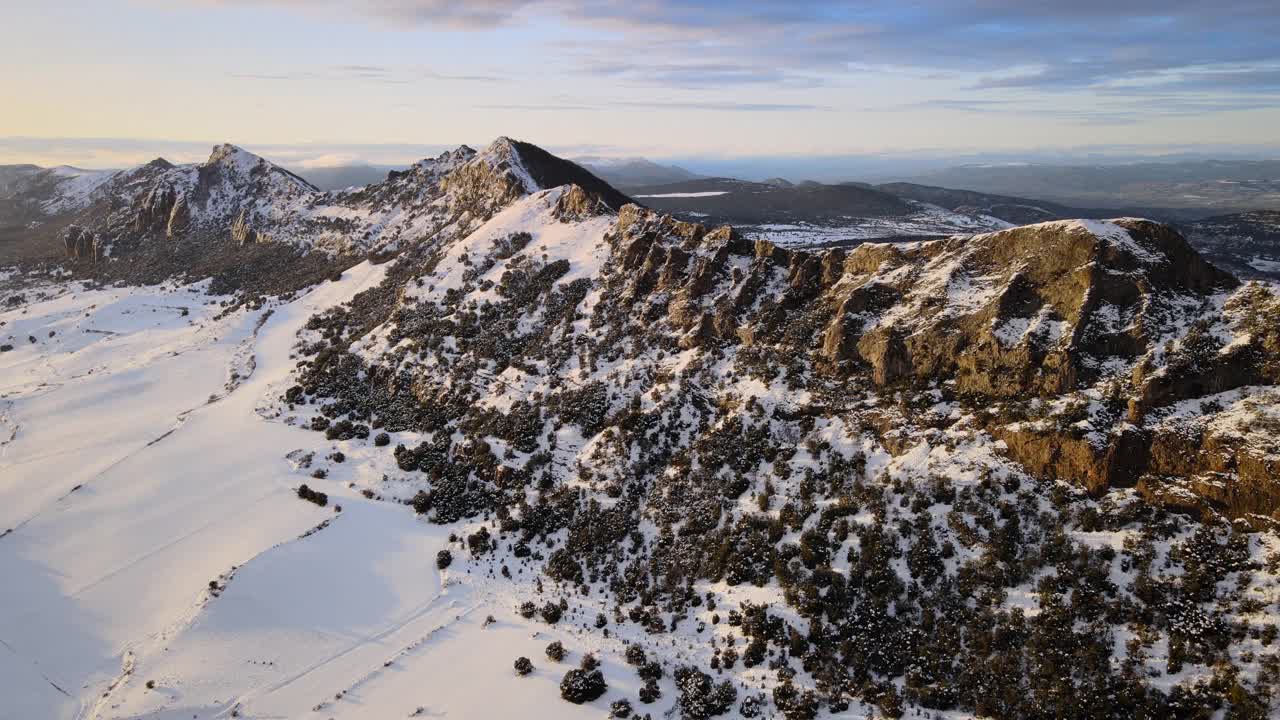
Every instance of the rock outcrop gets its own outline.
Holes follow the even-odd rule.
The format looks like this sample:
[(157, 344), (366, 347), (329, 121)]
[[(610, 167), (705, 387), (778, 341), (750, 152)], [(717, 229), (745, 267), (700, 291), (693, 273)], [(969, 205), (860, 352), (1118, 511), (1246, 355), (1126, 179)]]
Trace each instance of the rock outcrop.
[(65, 228), (62, 235), (66, 257), (72, 259), (97, 261), (99, 250), (99, 238), (97, 234), (85, 228), (73, 224)]
[[(640, 317), (662, 316), (684, 349), (742, 346), (804, 359), (830, 378), (896, 391), (940, 387), (970, 405), (984, 431), (1005, 442), (1008, 454), (1034, 474), (1068, 480), (1097, 493), (1111, 487), (1154, 487), (1161, 476), (1213, 478), (1188, 484), (1182, 492), (1229, 514), (1271, 516), (1280, 511), (1280, 487), (1271, 456), (1225, 441), (1203, 443), (1203, 453), (1186, 453), (1183, 423), (1163, 420), (1175, 404), (1248, 386), (1280, 383), (1280, 340), (1257, 317), (1280, 317), (1274, 296), (1262, 287), (1242, 288), (1235, 278), (1207, 263), (1170, 227), (1144, 220), (1058, 221), (976, 236), (901, 245), (866, 244), (850, 251), (803, 252), (745, 240), (728, 227), (712, 230), (631, 206), (623, 209), (610, 240), (619, 272), (610, 281)], [(1172, 458), (1199, 458), (1172, 465)]]

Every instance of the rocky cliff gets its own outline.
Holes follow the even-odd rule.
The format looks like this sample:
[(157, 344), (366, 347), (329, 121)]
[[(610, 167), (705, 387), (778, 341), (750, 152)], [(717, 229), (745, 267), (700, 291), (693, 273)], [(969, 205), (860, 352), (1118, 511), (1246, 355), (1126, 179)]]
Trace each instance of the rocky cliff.
[[(1171, 227), (1139, 219), (1057, 221), (980, 235), (898, 245), (866, 244), (849, 251), (800, 252), (744, 239), (730, 227), (706, 228), (629, 204), (592, 246), (605, 257), (598, 269), (580, 276), (583, 323), (544, 329), (538, 357), (522, 356), (522, 340), (495, 359), (463, 341), (455, 324), (448, 327), (458, 349), (432, 362), (436, 350), (427, 349), (422, 370), (412, 372), (418, 398), (440, 399), (435, 367), (486, 367), (497, 377), (517, 367), (539, 387), (567, 374), (576, 385), (634, 386), (634, 380), (583, 370), (623, 361), (650, 384), (638, 387), (639, 396), (667, 391), (657, 380), (677, 368), (720, 363), (724, 374), (759, 375), (805, 394), (788, 400), (790, 415), (825, 416), (868, 397), (931, 398), (957, 408), (945, 425), (987, 434), (1032, 475), (1063, 479), (1098, 493), (1112, 487), (1138, 487), (1163, 503), (1178, 486), (1182, 507), (1216, 511), (1255, 520), (1280, 519), (1280, 496), (1271, 444), (1236, 442), (1213, 432), (1215, 412), (1241, 412), (1232, 394), (1276, 384), (1277, 341), (1257, 318), (1276, 311), (1270, 288), (1241, 282), (1207, 263)], [(515, 260), (484, 248), (468, 250), (470, 280), (428, 293), (402, 291), (396, 315), (367, 319), (415, 347), (432, 348), (444, 335), (439, 318), (512, 316), (513, 328), (528, 326), (521, 314), (536, 311), (491, 298), (483, 287), (510, 279)], [(447, 181), (457, 192), (500, 205), (523, 202), (510, 183), (489, 178), (493, 165), (470, 165)], [(912, 419), (877, 409), (854, 413), (890, 449), (909, 451), (919, 429)], [(427, 334), (403, 328), (403, 318), (422, 312), (438, 319)], [(1170, 449), (1190, 436), (1206, 438), (1190, 462)], [(1174, 409), (1204, 401), (1198, 432)], [(424, 358), (394, 354), (366, 359), (407, 368)], [(432, 252), (425, 267), (440, 267), (450, 261), (448, 241)], [(600, 199), (573, 186), (556, 203), (571, 197)], [(572, 357), (546, 346), (548, 342), (579, 349)], [(574, 363), (545, 365), (542, 353)], [(557, 221), (571, 226), (582, 216), (571, 212)], [(465, 425), (474, 409), (447, 420)], [(613, 209), (601, 201), (594, 211), (612, 217)], [(416, 281), (431, 286), (439, 269)], [(723, 378), (707, 377), (708, 385), (724, 385)]]

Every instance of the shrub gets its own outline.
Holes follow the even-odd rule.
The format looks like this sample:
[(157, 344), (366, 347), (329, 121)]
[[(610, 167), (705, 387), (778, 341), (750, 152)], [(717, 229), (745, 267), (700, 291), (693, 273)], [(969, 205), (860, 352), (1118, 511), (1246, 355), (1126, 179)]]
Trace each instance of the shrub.
[(641, 666), (646, 663), (647, 658), (645, 650), (638, 645), (633, 644), (628, 646), (625, 655), (626, 662), (631, 665), (636, 666)]
[(737, 693), (731, 682), (726, 680), (718, 684), (713, 684), (711, 677), (695, 668), (686, 666), (675, 670), (674, 677), (680, 694), (678, 702), (683, 718), (690, 720), (703, 720), (726, 713), (730, 710), (737, 698)]
[(327, 506), (328, 502), (328, 498), (326, 493), (315, 491), (309, 488), (306, 484), (301, 484), (297, 490), (297, 496), (301, 499), (311, 502), (322, 507)]
[(772, 694), (774, 703), (782, 713), (786, 720), (813, 720), (817, 713), (817, 700), (815, 694), (811, 691), (799, 691), (792, 683), (788, 681), (774, 687)]
[(625, 719), (631, 717), (632, 713), (632, 706), (629, 700), (621, 699), (610, 704), (610, 716), (614, 718)]
[(531, 661), (528, 657), (520, 656), (514, 662), (514, 669), (518, 676), (525, 676), (531, 673), (535, 669)]
[(582, 583), (583, 573), (581, 566), (567, 549), (561, 548), (552, 553), (545, 568), (545, 574), (553, 579), (578, 584)]
[(381, 447), (389, 445), (390, 441), (390, 435), (385, 432), (379, 432), (374, 438), (374, 442), (375, 446)]
[(564, 659), (566, 652), (561, 642), (559, 641), (553, 641), (546, 647), (545, 652), (548, 658), (556, 662), (560, 662)]
[(553, 624), (557, 623), (562, 618), (562, 609), (556, 604), (548, 601), (541, 609), (541, 616), (546, 623)]
[(645, 704), (652, 704), (661, 698), (662, 694), (657, 682), (653, 680), (649, 680), (640, 689), (638, 695), (641, 702)]
[(467, 543), (470, 550), (474, 556), (478, 556), (486, 554), (491, 549), (490, 534), (486, 527), (481, 527), (479, 531), (468, 536)]
[(447, 568), (451, 565), (453, 558), (452, 554), (448, 549), (438, 551), (436, 558), (436, 564), (438, 569), (443, 570)]
[(593, 701), (602, 696), (607, 691), (607, 685), (602, 674), (599, 670), (586, 671), (581, 669), (573, 669), (566, 673), (560, 685), (561, 696), (564, 700), (576, 704), (581, 704)]

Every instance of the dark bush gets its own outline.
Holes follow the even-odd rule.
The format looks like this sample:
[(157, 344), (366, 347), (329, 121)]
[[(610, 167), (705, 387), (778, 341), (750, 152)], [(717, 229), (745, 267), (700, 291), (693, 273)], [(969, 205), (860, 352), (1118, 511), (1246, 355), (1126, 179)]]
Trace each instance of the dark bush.
[(541, 616), (546, 623), (555, 624), (561, 619), (562, 611), (560, 607), (556, 604), (548, 601), (541, 609)]
[(564, 700), (576, 704), (581, 704), (595, 700), (602, 696), (607, 690), (607, 685), (602, 674), (599, 670), (586, 671), (581, 669), (573, 669), (566, 673), (560, 684), (561, 696)]
[(639, 691), (638, 696), (641, 702), (645, 704), (652, 704), (661, 698), (662, 694), (659, 686), (655, 680), (649, 680), (643, 685)]
[(628, 664), (635, 666), (641, 666), (646, 662), (647, 658), (645, 650), (638, 645), (634, 644), (628, 646), (625, 652), (625, 658)]
[(390, 441), (390, 435), (385, 432), (379, 432), (374, 438), (374, 442), (375, 446), (381, 447), (389, 445)]
[(514, 669), (518, 676), (525, 676), (529, 674), (534, 670), (534, 666), (529, 658), (521, 656), (514, 661)]
[(443, 570), (447, 568), (451, 565), (453, 558), (452, 553), (446, 549), (438, 552), (436, 558), (436, 564), (438, 569)]
[(583, 575), (581, 566), (572, 556), (568, 550), (562, 548), (555, 551), (549, 558), (544, 572), (550, 577), (557, 580), (578, 584), (582, 583)]
[(556, 662), (562, 661), (566, 657), (566, 652), (561, 642), (559, 641), (553, 641), (546, 647), (545, 652), (548, 658)]
[(817, 697), (812, 691), (799, 691), (791, 682), (785, 682), (774, 687), (773, 696), (774, 703), (787, 720), (814, 720), (817, 714)]
[(737, 691), (729, 680), (714, 685), (710, 676), (692, 667), (687, 666), (676, 669), (674, 676), (679, 694), (678, 702), (681, 709), (682, 717), (691, 720), (703, 720), (726, 713), (731, 709), (737, 697)]
[(640, 666), (637, 672), (641, 679), (648, 681), (656, 681), (660, 679), (665, 675), (662, 667), (657, 661), (650, 661)]
[(311, 502), (322, 507), (327, 506), (328, 502), (328, 498), (327, 494), (310, 489), (306, 484), (301, 484), (297, 490), (297, 496), (301, 499)]
[(481, 527), (479, 531), (468, 536), (467, 544), (473, 556), (478, 556), (486, 554), (491, 548), (490, 535), (486, 527)]

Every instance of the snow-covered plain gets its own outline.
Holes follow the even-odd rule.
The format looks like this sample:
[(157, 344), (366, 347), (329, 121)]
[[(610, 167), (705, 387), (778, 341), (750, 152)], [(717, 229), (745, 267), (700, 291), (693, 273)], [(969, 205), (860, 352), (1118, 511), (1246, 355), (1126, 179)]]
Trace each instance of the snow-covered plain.
[[(0, 610), (0, 719), (62, 718), (357, 717), (515, 717), (544, 702), (555, 717), (597, 717), (600, 710), (567, 705), (556, 694), (560, 674), (542, 670), (520, 679), (510, 669), (516, 655), (541, 659), (541, 648), (557, 633), (542, 626), (542, 637), (481, 584), (458, 582), (434, 565), (451, 529), (424, 523), (403, 505), (367, 499), (345, 486), (355, 468), (340, 466), (326, 479), (315, 479), (284, 457), (296, 448), (321, 455), (333, 449), (322, 435), (293, 427), (260, 410), (287, 383), (296, 331), (309, 316), (379, 282), (385, 269), (365, 264), (289, 303), (230, 313), (200, 286), (88, 290), (77, 286), (52, 291), (53, 297), (0, 314), (0, 341), (16, 347), (0, 355)], [(331, 496), (325, 509), (295, 497), (302, 481)]]

